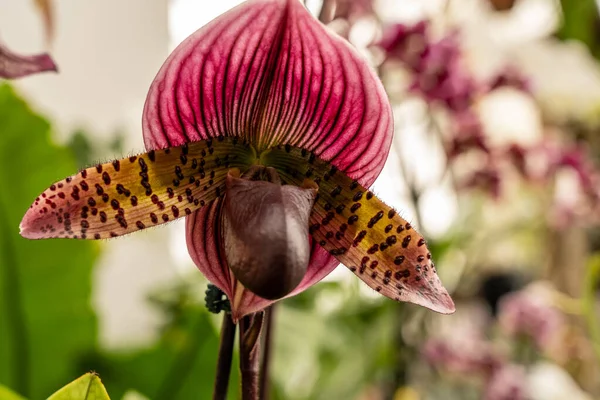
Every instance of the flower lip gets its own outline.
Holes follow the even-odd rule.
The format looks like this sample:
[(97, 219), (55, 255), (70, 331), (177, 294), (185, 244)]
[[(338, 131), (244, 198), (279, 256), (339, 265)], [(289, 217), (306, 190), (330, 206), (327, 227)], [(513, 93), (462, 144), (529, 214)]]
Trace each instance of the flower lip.
[[(292, 185), (281, 186), (279, 176), (273, 168), (254, 166), (246, 173), (244, 178), (239, 176), (239, 170), (231, 170), (227, 177), (224, 206), (222, 210), (221, 219), (222, 247), (229, 267), (243, 286), (263, 298), (273, 300), (286, 296), (298, 286), (306, 273), (311, 251), (309, 243), (308, 221), (317, 191), (313, 188), (306, 189)], [(255, 180), (263, 176), (270, 181)]]
[[(242, 286), (233, 275), (228, 266), (221, 248), (221, 234), (218, 227), (221, 210), (223, 206), (223, 199), (219, 198), (206, 207), (199, 210), (186, 219), (186, 237), (189, 252), (194, 262), (200, 270), (209, 280), (223, 291), (231, 301), (232, 320), (237, 321), (244, 316), (264, 309), (275, 302), (258, 296)], [(311, 255), (307, 271), (302, 281), (287, 297), (295, 295), (305, 290), (321, 280), (337, 267), (339, 262), (329, 254), (314, 241), (310, 239)]]

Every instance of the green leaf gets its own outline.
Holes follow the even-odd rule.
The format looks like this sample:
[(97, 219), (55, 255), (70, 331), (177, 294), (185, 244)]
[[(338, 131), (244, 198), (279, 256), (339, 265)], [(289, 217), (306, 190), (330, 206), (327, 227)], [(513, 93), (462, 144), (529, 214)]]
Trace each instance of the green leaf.
[(8, 85), (0, 85), (0, 211), (0, 382), (26, 397), (40, 400), (81, 372), (76, 368), (82, 353), (88, 353), (95, 347), (96, 333), (96, 320), (90, 304), (91, 273), (97, 254), (97, 245), (91, 242), (51, 240), (45, 241), (29, 241), (19, 236), (19, 222), (32, 201), (52, 182), (73, 172), (76, 168), (72, 152), (51, 142), (49, 123), (30, 110)]
[(3, 385), (0, 385), (0, 400), (25, 400), (25, 398), (24, 398)]
[(58, 391), (48, 398), (48, 400), (110, 400), (110, 399), (99, 377), (93, 373), (87, 373)]

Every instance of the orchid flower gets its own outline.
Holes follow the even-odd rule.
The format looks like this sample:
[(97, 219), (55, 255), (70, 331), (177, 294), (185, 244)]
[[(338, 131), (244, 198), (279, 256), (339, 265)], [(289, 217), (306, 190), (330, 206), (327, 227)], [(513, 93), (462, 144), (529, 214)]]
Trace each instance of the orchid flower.
[[(150, 88), (143, 114), (143, 134), (147, 152), (91, 167), (50, 186), (33, 203), (21, 222), (21, 235), (31, 239), (54, 238), (98, 239), (117, 237), (185, 217), (188, 252), (200, 271), (230, 298), (233, 320), (263, 309), (279, 299), (302, 292), (329, 274), (341, 262), (373, 289), (391, 299), (419, 304), (441, 313), (453, 313), (455, 305), (439, 280), (424, 238), (406, 220), (367, 189), (380, 173), (389, 152), (393, 133), (391, 107), (376, 75), (349, 44), (329, 31), (312, 16), (298, 0), (249, 0), (212, 21), (182, 42), (168, 58)], [(414, 162), (424, 163), (417, 155)]]

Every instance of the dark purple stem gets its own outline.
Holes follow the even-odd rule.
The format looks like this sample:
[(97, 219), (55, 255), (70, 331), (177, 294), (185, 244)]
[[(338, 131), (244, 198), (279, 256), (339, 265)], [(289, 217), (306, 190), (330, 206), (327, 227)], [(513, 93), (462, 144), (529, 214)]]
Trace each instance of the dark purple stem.
[(273, 330), (275, 309), (275, 305), (273, 305), (266, 310), (265, 309), (266, 328), (265, 337), (263, 343), (262, 367), (260, 373), (260, 386), (261, 400), (268, 400), (269, 396), (269, 388), (270, 384), (269, 380), (270, 364), (270, 360), (273, 344)]
[(260, 358), (260, 337), (263, 324), (264, 312), (261, 312), (242, 318), (239, 323), (240, 327), (240, 363), (242, 400), (259, 400), (260, 391), (259, 382)]
[(227, 398), (227, 394), (231, 369), (234, 343), (236, 330), (236, 326), (232, 321), (230, 313), (224, 313), (220, 337), (220, 344), (213, 396), (213, 400), (224, 400)]

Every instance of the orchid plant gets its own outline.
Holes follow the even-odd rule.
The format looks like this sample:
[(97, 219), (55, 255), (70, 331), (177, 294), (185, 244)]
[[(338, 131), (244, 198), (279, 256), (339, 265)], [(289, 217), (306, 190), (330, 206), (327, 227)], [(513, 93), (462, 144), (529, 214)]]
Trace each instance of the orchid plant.
[(206, 25), (180, 44), (166, 61), (151, 86), (143, 113), (143, 134), (147, 152), (87, 168), (50, 186), (34, 201), (21, 222), (21, 236), (32, 239), (60, 238), (105, 239), (121, 236), (185, 217), (187, 245), (191, 257), (203, 274), (229, 297), (233, 322), (258, 312), (280, 299), (300, 293), (324, 278), (341, 262), (375, 291), (391, 299), (415, 303), (444, 314), (454, 312), (454, 305), (438, 276), (424, 238), (403, 218), (368, 189), (382, 169), (390, 148), (393, 131), (391, 108), (383, 88), (374, 72), (351, 46), (319, 23), (298, 0), (249, 0)]

